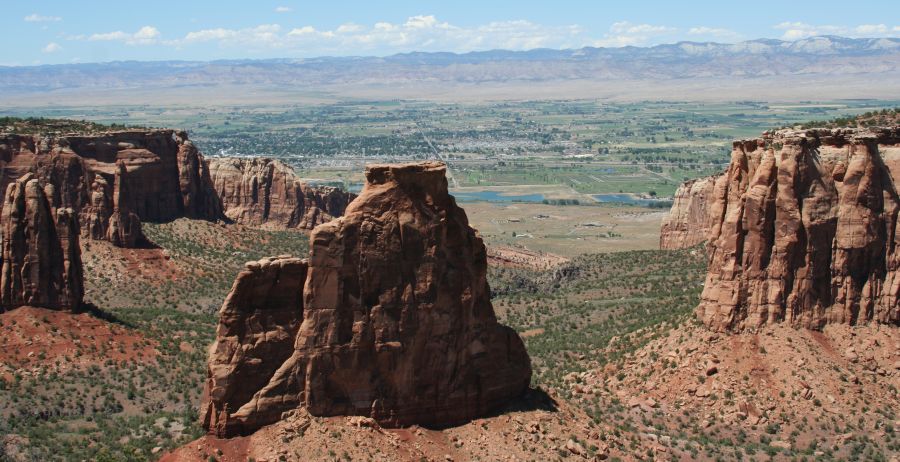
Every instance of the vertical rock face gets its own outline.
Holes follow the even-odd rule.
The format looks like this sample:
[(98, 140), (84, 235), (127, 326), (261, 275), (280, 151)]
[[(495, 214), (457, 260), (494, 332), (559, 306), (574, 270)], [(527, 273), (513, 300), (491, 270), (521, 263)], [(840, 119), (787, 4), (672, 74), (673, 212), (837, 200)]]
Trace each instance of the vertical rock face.
[(128, 248), (134, 248), (145, 241), (142, 231), (139, 217), (130, 211), (127, 201), (129, 197), (126, 177), (127, 169), (124, 162), (119, 161), (116, 168), (113, 197), (113, 210), (109, 217), (106, 239), (116, 246)]
[(281, 161), (263, 158), (216, 158), (210, 160), (210, 176), (216, 192), (222, 203), (225, 215), (235, 222), (252, 226), (261, 226), (281, 229), (296, 228), (309, 230), (342, 214), (354, 196), (336, 188), (324, 187), (312, 188), (300, 181), (292, 169)]
[(210, 355), (206, 388), (211, 406), (204, 420), (210, 429), (224, 434), (245, 428), (255, 428), (279, 419), (281, 410), (263, 407), (247, 417), (237, 429), (228, 416), (249, 402), (255, 393), (266, 385), (276, 371), (293, 352), (294, 341), (303, 316), (302, 290), (307, 274), (307, 261), (283, 256), (250, 263), (238, 276), (221, 309), (216, 342)]
[[(367, 415), (386, 425), (448, 425), (463, 422), (488, 412), (526, 390), (531, 376), (530, 360), (517, 333), (497, 322), (488, 294), (485, 246), (447, 190), (444, 165), (437, 163), (369, 166), (366, 171), (367, 182), (361, 195), (348, 206), (345, 216), (319, 226), (312, 232), (309, 264), (302, 300), (291, 301), (302, 320), (289, 351), (262, 360), (267, 382), (254, 381), (252, 397), (245, 390), (239, 399), (227, 399), (229, 378), (218, 365), (235, 363), (232, 352), (255, 348), (253, 340), (235, 342), (223, 334), (231, 318), (229, 301), (248, 298), (240, 284), (242, 272), (222, 310), (218, 343), (212, 350), (203, 419), (209, 432), (223, 436), (250, 432), (263, 425), (277, 421), (282, 412), (302, 406), (314, 415)], [(287, 317), (286, 326), (293, 326), (294, 317)]]
[(710, 214), (713, 218), (710, 234), (710, 266), (697, 316), (714, 330), (752, 330), (769, 323), (785, 322), (797, 327), (819, 328), (828, 323), (860, 324), (869, 322), (900, 325), (900, 284), (897, 225), (900, 203), (897, 180), (900, 173), (900, 127), (866, 130), (846, 129), (794, 131), (784, 130), (756, 139), (735, 142), (729, 169), (716, 182)]
[(83, 295), (83, 273), (79, 243), (79, 230), (76, 214), (70, 208), (56, 208), (48, 198), (53, 197), (54, 188), (51, 184), (44, 187), (31, 174), (27, 174), (18, 181), (7, 186), (2, 215), (2, 265), (0, 271), (0, 312), (25, 305), (71, 311), (80, 308)]
[[(213, 220), (223, 218), (219, 200), (212, 189), (206, 162), (184, 133), (171, 130), (113, 132), (95, 135), (38, 136), (9, 134), (0, 136), (0, 188), (4, 188), (30, 172), (43, 183), (55, 185), (53, 202), (64, 208), (70, 208), (78, 215), (81, 226), (80, 236), (93, 239), (108, 239), (121, 246), (139, 245), (142, 241), (139, 229), (140, 220), (155, 222), (167, 221), (184, 216)], [(125, 170), (121, 171), (119, 164), (124, 164)]]
[(91, 135), (41, 136), (6, 134), (0, 135), (0, 192), (27, 173), (32, 173), (43, 183), (56, 185), (53, 200), (62, 207), (72, 208), (79, 217), (81, 237), (108, 240), (120, 247), (139, 246), (146, 242), (141, 232), (140, 221), (163, 222), (182, 217), (213, 220), (228, 218), (242, 224), (283, 229), (297, 228), (309, 230), (342, 214), (353, 195), (332, 187), (312, 188), (300, 181), (291, 168), (279, 161), (268, 159), (215, 159), (207, 161), (183, 131), (165, 130), (133, 131)]
[(688, 181), (682, 184), (676, 192), (672, 207), (662, 223), (660, 237), (660, 249), (678, 249), (690, 247), (706, 242), (711, 224), (711, 218), (709, 214), (709, 205), (712, 199), (717, 175)]

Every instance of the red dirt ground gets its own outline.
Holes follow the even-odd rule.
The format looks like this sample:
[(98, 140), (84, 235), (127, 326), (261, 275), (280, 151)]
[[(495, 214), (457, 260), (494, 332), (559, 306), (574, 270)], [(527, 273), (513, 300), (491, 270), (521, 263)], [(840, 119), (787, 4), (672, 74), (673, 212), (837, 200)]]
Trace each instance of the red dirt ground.
[(54, 368), (61, 372), (72, 367), (103, 363), (109, 360), (118, 361), (139, 359), (143, 361), (154, 360), (158, 353), (155, 342), (147, 340), (138, 332), (123, 326), (83, 313), (77, 314), (27, 306), (0, 313), (0, 376), (8, 379), (15, 373), (42, 367)]

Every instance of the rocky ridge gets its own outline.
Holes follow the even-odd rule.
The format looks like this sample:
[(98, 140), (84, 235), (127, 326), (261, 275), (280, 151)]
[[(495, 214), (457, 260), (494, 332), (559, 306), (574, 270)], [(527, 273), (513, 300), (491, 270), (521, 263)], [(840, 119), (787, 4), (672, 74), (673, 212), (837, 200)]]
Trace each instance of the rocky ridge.
[(231, 220), (245, 225), (279, 229), (300, 229), (309, 230), (336, 217), (341, 216), (354, 195), (332, 187), (322, 186), (313, 188), (300, 180), (291, 167), (278, 160), (263, 158), (213, 158), (208, 162), (213, 187), (223, 206), (225, 215)]
[(706, 242), (711, 224), (711, 218), (709, 214), (709, 205), (712, 198), (716, 181), (720, 176), (711, 176), (687, 181), (680, 185), (675, 194), (673, 204), (669, 212), (663, 220), (660, 233), (660, 249), (670, 250), (691, 247)]
[(49, 184), (44, 185), (30, 173), (6, 187), (2, 215), (2, 248), (0, 276), (0, 312), (27, 305), (58, 310), (75, 311), (81, 306), (83, 295), (83, 272), (79, 242), (79, 228), (76, 214), (71, 208), (59, 207), (52, 200), (55, 188)]
[[(302, 407), (314, 416), (364, 415), (385, 426), (457, 424), (481, 416), (527, 390), (531, 375), (530, 361), (519, 335), (496, 321), (486, 278), (486, 252), (483, 242), (448, 192), (444, 164), (436, 163), (396, 165), (375, 165), (367, 167), (365, 188), (342, 217), (314, 228), (311, 236), (309, 262), (283, 257), (251, 263), (238, 278), (221, 311), (217, 340), (212, 350), (201, 420), (210, 433), (221, 436), (249, 433), (264, 425), (277, 422), (283, 413)], [(288, 277), (272, 277), (287, 271)]]
[(61, 207), (70, 208), (78, 215), (81, 236), (88, 239), (107, 240), (120, 247), (135, 248), (147, 243), (141, 229), (141, 221), (166, 222), (182, 217), (210, 220), (231, 220), (245, 225), (283, 229), (295, 228), (309, 230), (342, 214), (353, 195), (331, 187), (311, 187), (300, 181), (291, 168), (279, 161), (268, 159), (205, 159), (184, 131), (168, 130), (133, 129), (85, 134), (48, 135), (0, 134), (0, 191), (30, 172), (44, 184), (54, 184), (52, 201)]
[(714, 331), (754, 330), (766, 324), (784, 322), (795, 327), (819, 329), (828, 324), (900, 324), (900, 256), (897, 229), (900, 201), (896, 174), (900, 171), (900, 128), (782, 130), (764, 134), (762, 138), (735, 141), (729, 169), (717, 179), (709, 209), (711, 224), (709, 235), (709, 270), (696, 316)]
[(140, 228), (140, 220), (159, 222), (185, 217), (216, 220), (222, 216), (219, 200), (211, 191), (206, 163), (185, 132), (170, 130), (131, 130), (88, 135), (32, 135), (0, 134), (0, 187), (4, 188), (30, 172), (43, 183), (54, 185), (52, 201), (60, 207), (71, 208), (79, 217), (81, 237), (107, 240), (124, 247), (133, 247), (145, 241)]

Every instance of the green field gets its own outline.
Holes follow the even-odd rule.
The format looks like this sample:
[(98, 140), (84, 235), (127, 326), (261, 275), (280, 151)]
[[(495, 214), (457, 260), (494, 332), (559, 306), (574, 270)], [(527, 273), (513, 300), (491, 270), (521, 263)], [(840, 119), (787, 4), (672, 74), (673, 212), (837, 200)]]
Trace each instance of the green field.
[(564, 185), (582, 194), (629, 193), (671, 195), (682, 181), (719, 172), (728, 162), (732, 139), (758, 136), (763, 130), (815, 120), (832, 119), (900, 105), (899, 101), (853, 100), (780, 103), (747, 101), (714, 103), (666, 102), (615, 103), (588, 99), (580, 100), (504, 102), (476, 104), (394, 100), (384, 101), (351, 100), (331, 104), (219, 106), (127, 106), (0, 109), (0, 115), (62, 117), (100, 122), (186, 129), (206, 155), (268, 156), (286, 160), (304, 177), (336, 181), (349, 185), (359, 183), (364, 163), (438, 159), (449, 162), (455, 181), (451, 186)]

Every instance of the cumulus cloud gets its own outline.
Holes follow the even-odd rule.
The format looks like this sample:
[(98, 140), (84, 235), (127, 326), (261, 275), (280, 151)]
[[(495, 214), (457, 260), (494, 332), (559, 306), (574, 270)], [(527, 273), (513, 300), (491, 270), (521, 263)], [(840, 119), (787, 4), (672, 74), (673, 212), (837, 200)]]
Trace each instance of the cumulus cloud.
[(659, 24), (632, 23), (625, 21), (614, 22), (600, 38), (578, 25), (547, 25), (525, 20), (509, 20), (462, 26), (443, 21), (433, 15), (416, 15), (397, 22), (382, 21), (371, 24), (345, 23), (326, 30), (301, 24), (284, 27), (278, 24), (264, 24), (240, 28), (210, 28), (191, 31), (180, 37), (163, 37), (155, 27), (146, 26), (135, 32), (118, 30), (110, 32), (69, 36), (68, 40), (115, 41), (131, 45), (156, 45), (180, 48), (210, 44), (224, 50), (228, 49), (262, 55), (273, 52), (284, 56), (292, 54), (303, 55), (389, 54), (416, 51), (440, 51), (463, 52), (497, 49), (524, 50), (539, 48), (561, 49), (588, 46), (616, 47), (629, 46), (645, 46), (676, 41), (686, 36), (693, 36), (714, 39), (738, 39), (739, 35), (730, 30), (710, 27), (696, 27), (686, 30)]
[[(95, 33), (86, 38), (90, 41), (119, 41), (129, 45), (148, 45), (155, 44), (159, 42), (160, 33), (158, 29), (152, 26), (145, 26), (133, 33), (129, 33), (122, 31), (116, 31), (105, 33)], [(81, 37), (73, 37), (77, 39)]]
[(628, 21), (620, 21), (612, 24), (607, 34), (602, 38), (593, 42), (593, 46), (606, 47), (639, 46), (657, 44), (666, 39), (672, 39), (679, 29), (662, 25), (640, 24), (635, 24)]
[(441, 20), (432, 15), (409, 16), (404, 22), (378, 22), (372, 25), (345, 23), (330, 30), (321, 30), (309, 25), (291, 28), (284, 33), (278, 24), (266, 24), (254, 27), (237, 29), (218, 28), (189, 32), (181, 39), (174, 41), (181, 45), (202, 42), (216, 42), (222, 47), (242, 47), (263, 51), (271, 48), (328, 54), (363, 53), (369, 52), (444, 51), (463, 52), (498, 48), (520, 50), (544, 47), (559, 48), (579, 47), (591, 42), (583, 29), (577, 26), (547, 26), (523, 20), (499, 21), (471, 27), (460, 27)]
[(249, 45), (258, 44), (277, 44), (284, 39), (279, 33), (282, 28), (276, 24), (265, 24), (254, 27), (242, 29), (229, 29), (223, 28), (207, 29), (190, 32), (181, 40), (176, 42), (182, 44), (186, 44), (202, 42), (219, 42), (223, 44)]
[(732, 30), (725, 28), (719, 28), (703, 26), (689, 28), (687, 33), (692, 36), (702, 37), (706, 37), (725, 40), (735, 40), (741, 38), (740, 34)]
[(33, 13), (24, 17), (24, 21), (29, 22), (57, 22), (62, 20), (62, 18), (58, 16), (48, 16), (40, 15), (36, 13)]
[(287, 13), (292, 11), (292, 8), (287, 6), (277, 6), (274, 11), (278, 13)]
[(45, 53), (54, 53), (59, 51), (63, 48), (58, 44), (54, 42), (50, 42), (41, 50)]
[(830, 25), (813, 25), (802, 22), (795, 22), (785, 21), (774, 26), (775, 29), (783, 31), (781, 38), (785, 40), (797, 40), (816, 36), (829, 35), (837, 35), (849, 37), (880, 37), (896, 35), (900, 30), (900, 26), (889, 26), (885, 24), (865, 24), (854, 26)]

